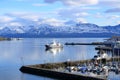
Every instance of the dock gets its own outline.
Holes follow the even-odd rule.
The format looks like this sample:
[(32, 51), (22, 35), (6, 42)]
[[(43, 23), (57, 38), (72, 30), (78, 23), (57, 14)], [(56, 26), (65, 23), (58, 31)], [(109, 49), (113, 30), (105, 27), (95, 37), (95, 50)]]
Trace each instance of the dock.
[(112, 47), (102, 46), (99, 46), (95, 47), (95, 50), (105, 50), (112, 51), (113, 50)]
[(120, 57), (120, 48), (115, 48), (104, 46), (99, 46), (95, 47), (95, 50), (99, 50), (110, 51), (114, 53), (114, 55), (119, 55)]
[[(104, 75), (90, 76), (91, 75), (81, 74), (77, 74), (70, 72), (66, 72), (60, 69), (62, 68), (66, 68), (68, 66), (78, 66), (76, 65), (86, 63), (90, 63), (94, 60), (91, 59), (89, 60), (74, 61), (70, 61), (55, 63), (48, 63), (42, 64), (30, 65), (22, 66), (20, 69), (21, 72), (26, 73), (37, 75), (42, 76), (48, 77), (56, 79), (67, 80), (107, 80), (106, 76)], [(106, 62), (109, 62), (113, 60), (114, 58), (114, 61), (117, 61), (119, 59), (120, 61), (120, 57), (113, 57), (112, 59), (111, 57), (108, 61), (107, 59)], [(105, 63), (104, 61), (103, 63)], [(61, 70), (58, 70), (59, 69)]]
[(83, 75), (68, 73), (64, 72), (60, 72), (48, 69), (40, 68), (36, 67), (31, 65), (32, 66), (22, 66), (20, 70), (25, 73), (33, 74), (37, 75), (44, 76), (56, 79), (65, 80), (107, 80), (104, 78), (94, 77)]

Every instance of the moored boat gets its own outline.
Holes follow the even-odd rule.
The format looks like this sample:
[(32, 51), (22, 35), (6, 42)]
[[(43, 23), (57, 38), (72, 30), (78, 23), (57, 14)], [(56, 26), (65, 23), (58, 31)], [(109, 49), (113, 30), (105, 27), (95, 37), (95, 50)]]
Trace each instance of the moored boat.
[(105, 59), (109, 60), (110, 58), (110, 57), (107, 53), (102, 50), (98, 52), (97, 55), (94, 56), (94, 59), (98, 60)]

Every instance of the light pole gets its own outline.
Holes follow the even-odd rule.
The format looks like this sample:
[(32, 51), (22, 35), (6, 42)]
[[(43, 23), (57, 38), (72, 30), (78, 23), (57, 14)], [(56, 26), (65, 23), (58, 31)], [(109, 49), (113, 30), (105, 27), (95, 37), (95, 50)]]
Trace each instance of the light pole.
[(70, 59), (67, 59), (68, 66), (70, 69)]

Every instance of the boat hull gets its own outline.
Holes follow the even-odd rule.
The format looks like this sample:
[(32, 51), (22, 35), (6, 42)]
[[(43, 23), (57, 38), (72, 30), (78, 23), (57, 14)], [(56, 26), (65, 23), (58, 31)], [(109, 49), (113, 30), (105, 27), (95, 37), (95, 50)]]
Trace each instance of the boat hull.
[(46, 45), (44, 46), (48, 49), (55, 48), (63, 48), (63, 46), (55, 46)]

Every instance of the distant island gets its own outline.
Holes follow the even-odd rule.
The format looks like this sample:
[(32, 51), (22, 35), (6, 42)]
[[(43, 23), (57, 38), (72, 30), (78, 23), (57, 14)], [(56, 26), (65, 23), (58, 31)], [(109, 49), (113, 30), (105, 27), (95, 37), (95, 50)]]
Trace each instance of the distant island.
[(0, 41), (7, 40), (11, 40), (11, 38), (0, 37)]
[(14, 40), (21, 40), (23, 38), (16, 38), (4, 37), (0, 37), (0, 41), (4, 41), (5, 40), (9, 41)]

